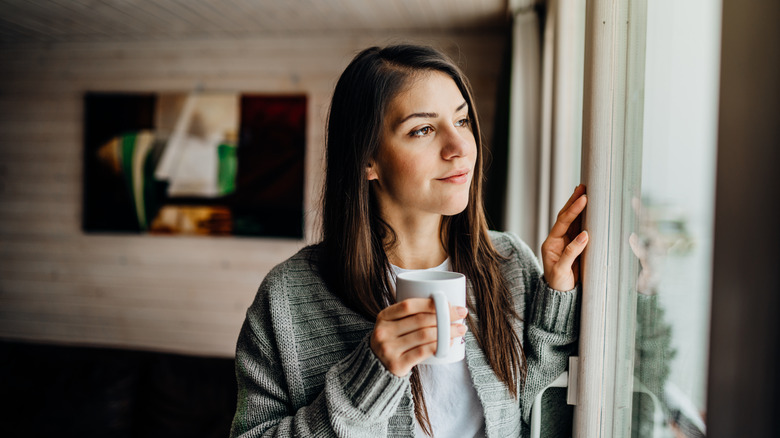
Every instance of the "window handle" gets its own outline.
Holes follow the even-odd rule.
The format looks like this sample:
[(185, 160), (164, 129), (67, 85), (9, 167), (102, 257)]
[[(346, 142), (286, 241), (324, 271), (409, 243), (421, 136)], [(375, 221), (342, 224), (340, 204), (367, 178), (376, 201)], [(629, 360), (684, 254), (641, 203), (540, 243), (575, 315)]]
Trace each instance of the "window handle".
[(543, 395), (547, 389), (555, 387), (560, 388), (567, 388), (567, 404), (572, 405), (576, 405), (577, 399), (576, 394), (578, 369), (578, 357), (574, 356), (569, 357), (569, 371), (565, 371), (536, 395), (532, 408), (531, 415), (531, 438), (540, 438), (541, 432), (541, 408)]

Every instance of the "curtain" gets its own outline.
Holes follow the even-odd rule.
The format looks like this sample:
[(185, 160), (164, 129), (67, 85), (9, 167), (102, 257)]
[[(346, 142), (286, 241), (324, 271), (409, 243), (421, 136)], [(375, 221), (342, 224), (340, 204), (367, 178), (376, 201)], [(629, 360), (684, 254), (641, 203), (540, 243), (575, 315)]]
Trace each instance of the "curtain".
[[(582, 108), (582, 85), (584, 52), (585, 2), (581, 0), (550, 0), (540, 9), (533, 0), (518, 0), (511, 3), (513, 22), (512, 60), (510, 82), (509, 139), (507, 186), (504, 214), (504, 225), (507, 230), (517, 233), (529, 246), (538, 252), (557, 214), (579, 181)], [(544, 18), (543, 35), (540, 19)]]
[(539, 176), (538, 172), (539, 152), (540, 110), (539, 106), (541, 74), (539, 19), (531, 0), (513, 7), (512, 58), (510, 82), (509, 136), (508, 167), (504, 225), (507, 230), (516, 233), (533, 248), (537, 248), (537, 212), (536, 212)]

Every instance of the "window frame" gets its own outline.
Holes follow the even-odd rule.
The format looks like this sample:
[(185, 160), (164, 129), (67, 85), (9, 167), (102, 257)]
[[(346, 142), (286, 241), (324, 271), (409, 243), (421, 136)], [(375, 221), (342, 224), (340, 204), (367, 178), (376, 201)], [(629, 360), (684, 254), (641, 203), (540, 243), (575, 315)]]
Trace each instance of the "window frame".
[(630, 253), (628, 237), (635, 228), (636, 216), (631, 199), (640, 196), (641, 174), (644, 62), (647, 8), (646, 0), (589, 0), (586, 5), (581, 178), (588, 189), (588, 205), (583, 224), (592, 237), (582, 259), (582, 306), (578, 368), (577, 404), (574, 410), (574, 436), (619, 437), (628, 436), (631, 427), (636, 296), (637, 260)]

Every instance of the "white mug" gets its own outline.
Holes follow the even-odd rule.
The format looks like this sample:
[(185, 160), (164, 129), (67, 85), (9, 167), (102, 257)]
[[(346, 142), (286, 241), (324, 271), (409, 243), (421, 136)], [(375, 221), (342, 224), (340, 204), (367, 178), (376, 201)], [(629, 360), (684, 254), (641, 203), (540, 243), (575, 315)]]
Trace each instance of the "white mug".
[[(466, 307), (466, 277), (461, 273), (446, 271), (414, 271), (398, 274), (396, 285), (396, 298), (398, 302), (411, 298), (433, 298), (436, 310), (437, 328), (437, 351), (435, 355), (420, 363), (425, 364), (440, 364), (457, 362), (465, 358), (465, 343), (463, 337), (455, 338), (450, 346), (450, 325), (449, 304), (455, 306)], [(463, 323), (463, 319), (454, 322)]]

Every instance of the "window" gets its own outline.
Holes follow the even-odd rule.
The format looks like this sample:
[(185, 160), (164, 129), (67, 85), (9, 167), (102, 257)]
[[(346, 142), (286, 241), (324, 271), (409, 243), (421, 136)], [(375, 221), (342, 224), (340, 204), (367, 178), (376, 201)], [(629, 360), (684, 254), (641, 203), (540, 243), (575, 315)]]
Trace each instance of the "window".
[(704, 0), (689, 2), (632, 0), (608, 1), (588, 1), (586, 19), (582, 169), (583, 181), (588, 185), (589, 203), (585, 224), (592, 236), (583, 264), (584, 272), (578, 396), (573, 433), (580, 436), (637, 437), (705, 436), (706, 379), (709, 329), (711, 255), (718, 84), (720, 6)]

